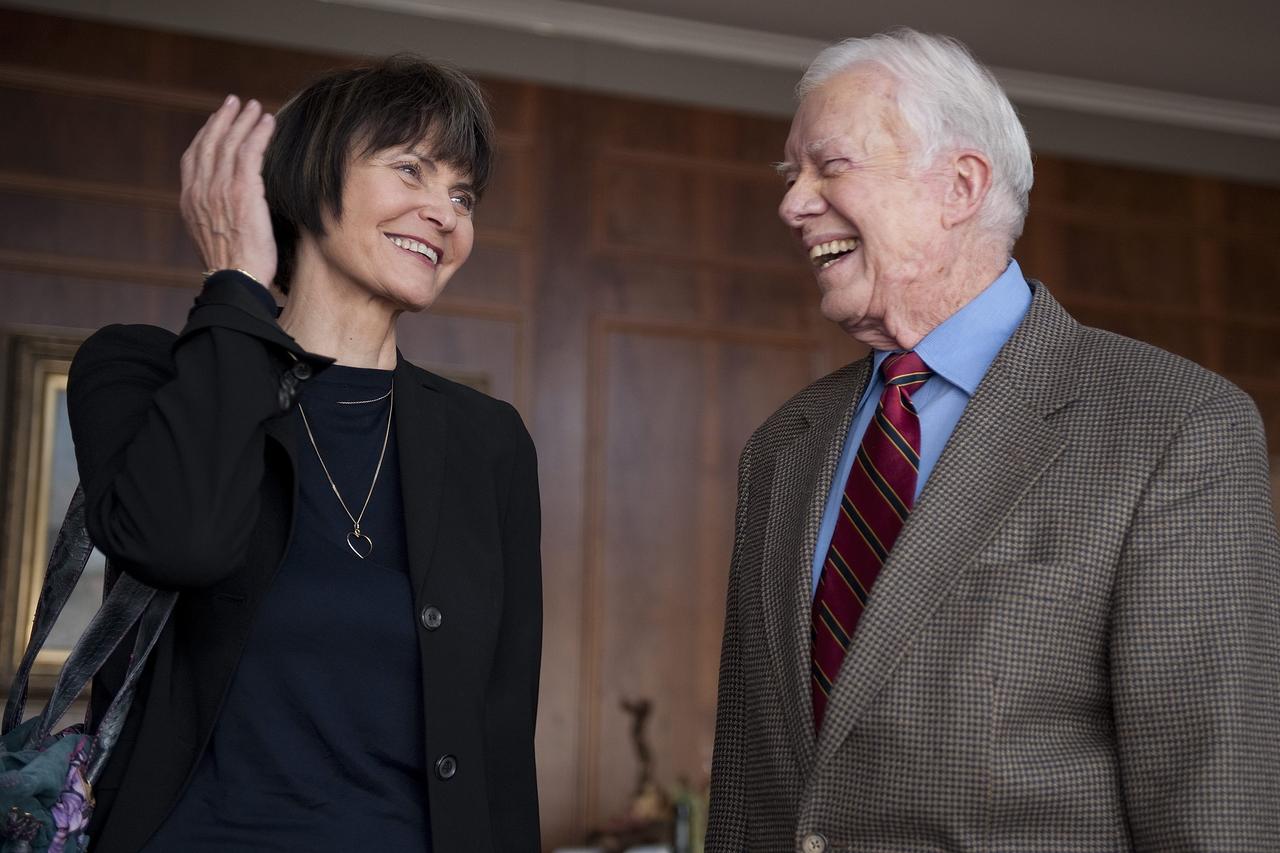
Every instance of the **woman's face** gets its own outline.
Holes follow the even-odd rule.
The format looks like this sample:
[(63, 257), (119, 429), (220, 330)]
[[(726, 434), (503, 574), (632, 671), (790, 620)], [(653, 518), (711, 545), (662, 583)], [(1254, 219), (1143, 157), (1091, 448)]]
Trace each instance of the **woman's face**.
[(326, 223), (326, 234), (316, 241), (320, 253), (334, 279), (353, 285), (390, 304), (395, 310), (422, 311), (433, 303), (455, 271), (468, 259), (474, 240), (472, 217), (476, 198), (467, 175), (434, 158), (430, 145), (424, 141), (351, 158), (343, 191), (342, 219)]

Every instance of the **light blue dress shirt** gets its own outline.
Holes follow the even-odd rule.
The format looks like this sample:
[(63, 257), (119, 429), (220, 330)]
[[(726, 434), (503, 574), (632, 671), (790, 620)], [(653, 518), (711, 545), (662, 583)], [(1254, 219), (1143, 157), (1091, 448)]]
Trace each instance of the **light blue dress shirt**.
[[(1017, 262), (1012, 259), (1003, 273), (981, 293), (928, 334), (914, 349), (935, 374), (911, 396), (919, 416), (921, 429), (920, 463), (915, 494), (917, 499), (969, 400), (995, 357), (1023, 319), (1031, 303), (1032, 294)], [(859, 402), (849, 428), (828, 498), (813, 557), (811, 595), (815, 593), (835, 528), (843, 490), (864, 433), (875, 412), (884, 386), (879, 367), (892, 352), (875, 351), (872, 377)]]

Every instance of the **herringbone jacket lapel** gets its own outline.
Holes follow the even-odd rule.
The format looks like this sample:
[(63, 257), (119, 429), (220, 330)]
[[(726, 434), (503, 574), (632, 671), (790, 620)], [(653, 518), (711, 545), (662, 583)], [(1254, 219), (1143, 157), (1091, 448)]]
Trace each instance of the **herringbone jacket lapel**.
[(1026, 318), (996, 358), (969, 403), (876, 582), (831, 697), (816, 756), (817, 767), (837, 751), (866, 708), (956, 583), (1010, 510), (1061, 453), (1067, 440), (1052, 427), (1050, 416), (1073, 399), (1077, 381), (1069, 358), (1077, 325), (1038, 282), (1033, 282), (1034, 298)]
[(838, 383), (839, 393), (822, 400), (804, 413), (805, 424), (798, 424), (796, 436), (776, 454), (771, 486), (769, 518), (763, 565), (778, 568), (762, 573), (762, 594), (773, 675), (783, 687), (782, 695), (795, 698), (786, 704), (787, 727), (799, 764), (806, 773), (814, 766), (815, 735), (809, 685), (811, 580), (811, 563), (825, 505), (850, 422), (870, 375), (871, 360), (869, 356), (841, 370)]

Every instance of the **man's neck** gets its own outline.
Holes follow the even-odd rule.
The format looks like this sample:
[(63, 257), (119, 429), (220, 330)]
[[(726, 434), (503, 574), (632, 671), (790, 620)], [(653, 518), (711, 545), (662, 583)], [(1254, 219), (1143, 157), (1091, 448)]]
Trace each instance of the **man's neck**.
[(979, 295), (1002, 274), (1009, 261), (1007, 253), (1002, 250), (961, 254), (952, 265), (944, 268), (943, 274), (938, 280), (924, 284), (905, 285), (918, 289), (917, 293), (901, 301), (896, 311), (877, 318), (864, 318), (863, 323), (844, 325), (844, 331), (864, 345), (880, 351), (905, 351), (913, 349), (932, 331)]

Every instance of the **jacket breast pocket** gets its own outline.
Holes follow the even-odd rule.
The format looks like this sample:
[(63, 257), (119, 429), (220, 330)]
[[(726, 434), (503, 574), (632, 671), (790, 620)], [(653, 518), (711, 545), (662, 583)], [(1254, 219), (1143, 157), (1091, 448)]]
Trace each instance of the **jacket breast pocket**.
[(1078, 597), (1084, 584), (1083, 573), (1080, 566), (1065, 562), (1051, 562), (979, 561), (967, 571), (961, 585), (960, 597), (975, 603), (1021, 602), (1048, 604)]

